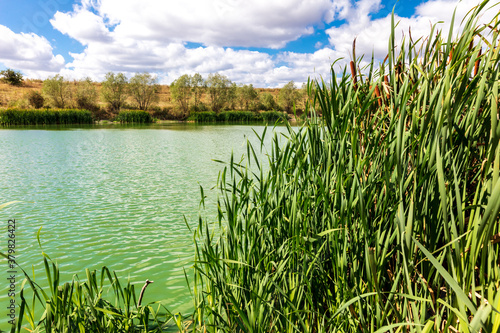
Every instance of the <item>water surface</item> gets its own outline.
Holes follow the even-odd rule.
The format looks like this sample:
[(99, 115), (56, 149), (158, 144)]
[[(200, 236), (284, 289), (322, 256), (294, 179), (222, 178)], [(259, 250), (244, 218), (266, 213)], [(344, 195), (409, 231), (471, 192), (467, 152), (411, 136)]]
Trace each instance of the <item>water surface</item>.
[[(85, 268), (99, 270), (104, 265), (115, 271), (124, 283), (129, 278), (139, 291), (146, 278), (155, 281), (148, 288), (143, 302), (160, 300), (172, 311), (188, 312), (193, 306), (184, 277), (184, 268), (189, 271), (194, 255), (192, 237), (184, 221), (184, 215), (189, 224), (195, 228), (199, 215), (200, 185), (208, 196), (207, 211), (202, 215), (214, 216), (216, 211), (215, 202), (216, 190), (210, 190), (216, 183), (218, 173), (222, 165), (212, 160), (228, 161), (232, 150), (238, 157), (244, 153), (247, 138), (257, 144), (253, 129), (260, 134), (264, 126), (213, 125), (209, 126), (177, 125), (161, 127), (118, 127), (104, 128), (82, 127), (17, 128), (0, 130), (0, 204), (14, 200), (24, 201), (0, 211), (1, 222), (7, 225), (7, 219), (16, 218), (16, 247), (18, 263), (26, 270), (34, 269), (36, 280), (43, 284), (42, 250), (57, 262), (63, 273), (62, 279), (69, 281), (74, 274), (85, 280)], [(0, 308), (4, 309), (8, 303), (7, 292), (1, 292), (0, 297)], [(0, 238), (2, 253), (7, 248), (7, 239), (5, 231)], [(41, 249), (35, 236), (41, 227)], [(6, 323), (6, 315), (1, 315), (0, 328)], [(19, 289), (22, 275), (17, 273)]]

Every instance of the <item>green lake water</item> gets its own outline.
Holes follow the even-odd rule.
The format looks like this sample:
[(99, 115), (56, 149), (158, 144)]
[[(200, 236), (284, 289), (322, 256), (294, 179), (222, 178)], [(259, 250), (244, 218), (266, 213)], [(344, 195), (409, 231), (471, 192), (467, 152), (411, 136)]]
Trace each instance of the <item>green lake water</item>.
[[(183, 124), (166, 126), (120, 127), (63, 127), (0, 129), (0, 204), (15, 200), (23, 201), (0, 211), (3, 232), (0, 238), (0, 252), (7, 252), (7, 223), (9, 219), (16, 219), (16, 261), (27, 271), (34, 269), (36, 281), (44, 285), (43, 261), (36, 235), (41, 226), (41, 241), (43, 249), (60, 267), (63, 281), (70, 281), (74, 273), (85, 281), (85, 268), (98, 271), (104, 265), (115, 271), (125, 284), (128, 278), (135, 285), (137, 294), (147, 278), (154, 281), (147, 289), (143, 303), (159, 300), (172, 312), (188, 313), (192, 308), (192, 301), (185, 281), (184, 268), (190, 275), (194, 252), (192, 236), (184, 222), (184, 216), (193, 228), (198, 222), (201, 184), (207, 197), (207, 209), (201, 214), (212, 220), (216, 213), (215, 199), (217, 190), (211, 188), (216, 184), (218, 173), (223, 166), (213, 160), (229, 161), (232, 150), (238, 158), (246, 151), (245, 143), (248, 138), (258, 146), (254, 130), (260, 134), (265, 130), (263, 126), (224, 125), (202, 126)], [(4, 328), (7, 322), (8, 288), (6, 259), (1, 259), (0, 328)], [(18, 294), (22, 280), (22, 273), (17, 269), (16, 277)], [(16, 296), (18, 306), (21, 300)]]

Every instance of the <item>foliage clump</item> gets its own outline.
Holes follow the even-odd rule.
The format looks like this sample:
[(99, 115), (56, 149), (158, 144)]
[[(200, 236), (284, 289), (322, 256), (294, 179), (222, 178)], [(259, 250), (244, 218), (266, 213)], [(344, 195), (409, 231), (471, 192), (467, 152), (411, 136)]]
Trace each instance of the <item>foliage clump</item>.
[(101, 93), (104, 100), (108, 104), (109, 108), (112, 113), (118, 113), (118, 112), (124, 104), (126, 99), (128, 96), (128, 80), (126, 76), (122, 73), (117, 73), (109, 72), (105, 75), (105, 79), (102, 83)]
[(99, 108), (98, 105), (99, 95), (96, 87), (93, 81), (89, 78), (84, 78), (86, 79), (81, 80), (76, 83), (75, 99), (76, 105), (79, 109), (83, 109), (91, 111), (95, 111)]
[(63, 109), (70, 103), (72, 95), (71, 87), (67, 81), (61, 75), (57, 74), (56, 76), (50, 77), (43, 81), (42, 90), (44, 95), (50, 102), (54, 107)]
[(21, 86), (23, 83), (23, 76), (21, 72), (8, 68), (8, 69), (0, 71), (1, 81), (2, 81), (14, 86)]
[(149, 73), (145, 72), (146, 73), (136, 73), (130, 80), (129, 85), (129, 89), (130, 95), (134, 98), (137, 103), (139, 109), (145, 111), (149, 109), (152, 105), (158, 102), (159, 98), (158, 94), (159, 92), (158, 78)]
[(37, 109), (38, 109), (44, 106), (45, 99), (44, 98), (38, 91), (33, 90), (28, 93), (27, 97), (30, 105)]

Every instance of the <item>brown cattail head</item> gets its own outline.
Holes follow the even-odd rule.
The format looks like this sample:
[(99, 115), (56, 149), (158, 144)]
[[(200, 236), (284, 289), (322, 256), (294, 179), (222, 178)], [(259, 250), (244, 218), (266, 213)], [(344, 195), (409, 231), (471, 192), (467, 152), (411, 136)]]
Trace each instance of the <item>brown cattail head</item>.
[(355, 65), (354, 61), (350, 61), (350, 65), (352, 77), (354, 85), (354, 88), (357, 89), (357, 77)]
[[(384, 75), (384, 83), (386, 88), (388, 89), (390, 87), (389, 80), (387, 75)], [(389, 99), (389, 93), (387, 90), (387, 99)]]
[(378, 87), (378, 85), (376, 85), (375, 88), (375, 93), (377, 97), (377, 101), (380, 108), (382, 105), (382, 103), (380, 91)]
[(480, 60), (482, 49), (479, 49), (478, 57), (475, 62), (474, 71), (474, 76), (476, 76), (478, 72), (480, 63)]

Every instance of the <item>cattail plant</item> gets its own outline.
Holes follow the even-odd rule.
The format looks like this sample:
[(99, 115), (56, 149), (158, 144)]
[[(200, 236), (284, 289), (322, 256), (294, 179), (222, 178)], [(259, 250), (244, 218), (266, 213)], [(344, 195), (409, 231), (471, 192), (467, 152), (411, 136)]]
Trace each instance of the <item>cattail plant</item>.
[(29, 110), (9, 109), (4, 110), (0, 110), (0, 125), (6, 126), (7, 125), (52, 125), (75, 124), (92, 124), (93, 120), (91, 112), (87, 110), (67, 109), (59, 109), (55, 110), (49, 109), (42, 110), (36, 109)]
[(377, 71), (371, 63), (368, 79), (362, 81), (355, 62), (339, 78), (332, 68), (331, 82), (310, 82), (308, 89), (316, 94), (308, 112), (322, 111), (322, 118), (314, 117), (298, 130), (289, 127), (282, 145), (277, 133), (267, 151), (269, 166), (264, 168), (258, 156), (259, 147), (248, 146), (246, 160), (232, 158), (220, 173), (218, 211), (216, 221), (201, 219), (197, 228), (194, 290), (195, 304), (195, 329), (210, 332), (495, 332), (500, 329), (500, 268), (499, 264), (500, 216), (500, 129), (498, 108), (499, 62), (498, 14), (489, 25), (478, 25), (477, 18), (489, 3), (485, 1), (471, 11), (459, 36), (454, 39), (452, 29), (444, 42), (442, 32), (433, 30), (425, 41), (404, 41), (397, 53), (394, 47), (394, 18), (387, 61)]

